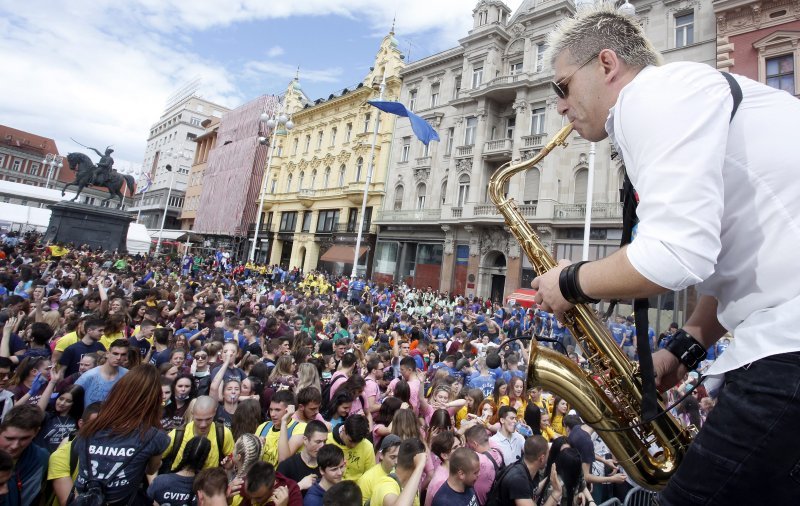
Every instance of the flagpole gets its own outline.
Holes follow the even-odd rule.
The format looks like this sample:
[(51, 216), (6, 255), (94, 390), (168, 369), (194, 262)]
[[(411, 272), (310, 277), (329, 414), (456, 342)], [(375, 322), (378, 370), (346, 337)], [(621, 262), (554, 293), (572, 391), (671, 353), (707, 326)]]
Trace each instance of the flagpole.
[[(359, 219), (353, 265), (351, 275), (351, 279), (355, 279), (357, 275), (358, 260), (360, 256), (359, 253), (362, 240), (363, 228), (365, 214), (374, 165), (374, 157), (379, 129), (380, 109), (376, 109), (376, 116), (369, 161), (366, 183), (364, 188), (362, 204)], [(385, 78), (386, 76), (385, 71), (384, 72), (380, 86), (379, 101), (382, 101), (386, 82)]]
[(582, 260), (587, 261), (589, 260), (589, 255), (590, 235), (592, 214), (593, 198), (593, 184), (596, 146), (596, 142), (591, 142), (589, 149), (587, 189), (585, 216), (584, 233), (582, 253)]

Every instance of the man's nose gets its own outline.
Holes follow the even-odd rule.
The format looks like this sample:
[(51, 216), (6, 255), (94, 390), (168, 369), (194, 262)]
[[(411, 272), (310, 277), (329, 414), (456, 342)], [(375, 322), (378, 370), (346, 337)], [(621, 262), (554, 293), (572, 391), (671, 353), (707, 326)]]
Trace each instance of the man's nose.
[(565, 115), (568, 109), (568, 106), (566, 100), (559, 97), (558, 99), (557, 97), (557, 112), (561, 115)]

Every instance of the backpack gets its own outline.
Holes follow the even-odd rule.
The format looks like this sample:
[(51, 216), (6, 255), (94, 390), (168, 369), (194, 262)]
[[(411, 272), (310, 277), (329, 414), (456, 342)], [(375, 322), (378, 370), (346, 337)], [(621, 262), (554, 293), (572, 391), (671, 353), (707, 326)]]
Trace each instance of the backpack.
[[(270, 431), (274, 425), (272, 421), (268, 421), (264, 426), (258, 435), (264, 439)], [(287, 438), (291, 438), (293, 431), (300, 422), (295, 420), (287, 427)]]
[[(130, 456), (125, 459), (119, 467), (112, 468), (112, 472), (102, 480), (93, 478), (93, 466), (89, 465), (87, 469), (88, 480), (86, 485), (87, 487), (85, 491), (76, 495), (69, 503), (71, 506), (102, 506), (108, 503), (105, 497), (105, 490), (109, 483), (116, 479), (117, 475), (125, 470), (132, 460), (144, 447), (144, 445), (139, 445)], [(89, 443), (87, 439), (84, 450), (87, 463), (91, 463), (89, 452)], [(75, 447), (75, 440), (71, 446)], [(72, 489), (75, 490), (75, 484)]]
[[(503, 481), (511, 469), (513, 469), (515, 465), (521, 465), (521, 460), (513, 464), (504, 466), (497, 471), (498, 468), (496, 462), (494, 462), (493, 458), (489, 457), (496, 468), (496, 474), (493, 482), (487, 495), (485, 506), (501, 506), (500, 489)], [(483, 454), (487, 454), (490, 452), (486, 452)]]
[[(172, 472), (172, 467), (182, 444), (184, 439), (186, 426), (184, 425), (175, 429), (176, 431), (170, 452), (163, 460), (158, 472), (158, 474), (167, 474)], [(224, 430), (225, 428), (223, 424), (215, 422), (216, 436), (219, 460), (224, 458), (223, 454), (224, 440), (225, 435)]]

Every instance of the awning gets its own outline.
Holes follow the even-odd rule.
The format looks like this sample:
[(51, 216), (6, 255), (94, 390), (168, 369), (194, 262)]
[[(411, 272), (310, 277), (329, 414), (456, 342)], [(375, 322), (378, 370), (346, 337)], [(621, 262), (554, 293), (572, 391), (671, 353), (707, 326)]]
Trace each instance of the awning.
[(506, 297), (507, 304), (510, 305), (519, 304), (521, 307), (528, 308), (535, 306), (535, 300), (536, 290), (523, 288), (519, 288)]
[[(333, 245), (320, 257), (320, 261), (326, 262), (343, 263), (352, 263), (354, 258), (355, 246), (343, 245)], [(364, 255), (368, 248), (364, 246), (361, 246), (359, 252), (359, 258)]]

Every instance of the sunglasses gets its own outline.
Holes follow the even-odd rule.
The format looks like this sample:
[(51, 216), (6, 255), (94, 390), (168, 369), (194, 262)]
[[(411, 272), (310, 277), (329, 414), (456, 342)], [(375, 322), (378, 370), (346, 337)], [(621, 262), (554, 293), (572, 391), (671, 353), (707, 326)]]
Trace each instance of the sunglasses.
[(208, 356), (206, 355), (199, 354), (194, 357), (198, 360), (203, 360), (207, 359)]
[(592, 56), (566, 77), (557, 82), (552, 80), (550, 83), (552, 88), (556, 95), (561, 99), (567, 99), (569, 91), (567, 83), (576, 73), (595, 59), (600, 53), (597, 53)]

